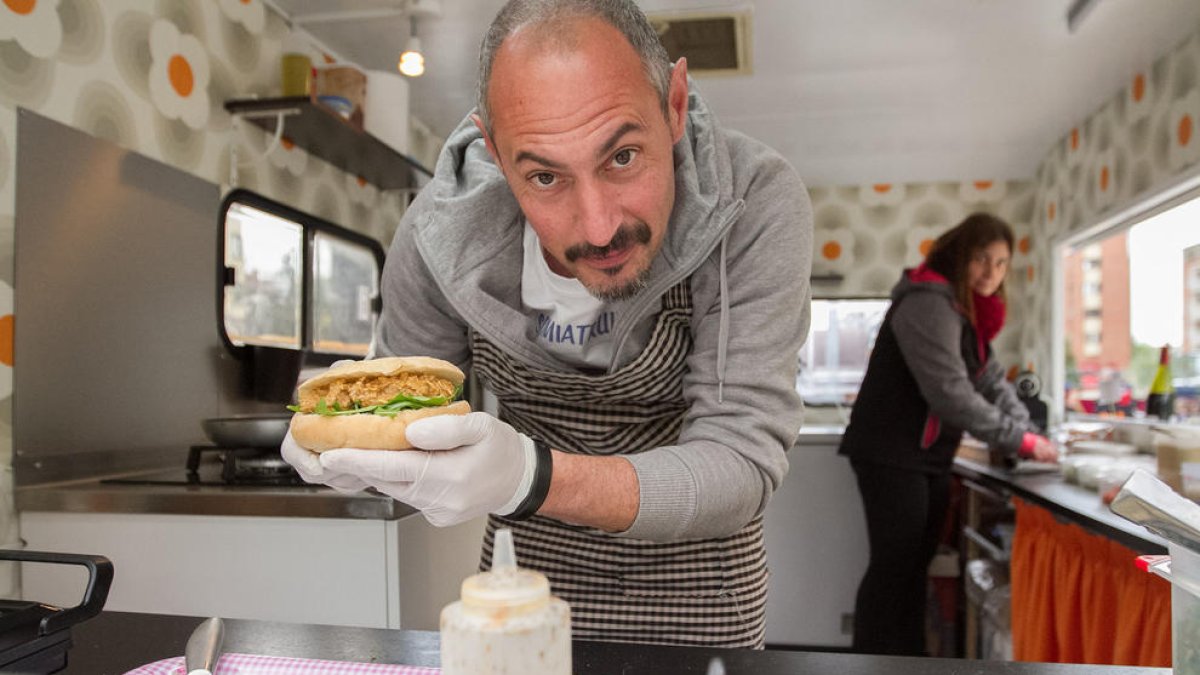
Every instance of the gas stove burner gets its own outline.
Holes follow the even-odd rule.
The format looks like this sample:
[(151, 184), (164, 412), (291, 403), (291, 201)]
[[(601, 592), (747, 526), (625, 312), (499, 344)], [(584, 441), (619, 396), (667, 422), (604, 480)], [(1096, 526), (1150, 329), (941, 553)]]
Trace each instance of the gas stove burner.
[(216, 453), (221, 464), (221, 480), (228, 484), (255, 485), (303, 485), (303, 481), (293, 467), (283, 460), (276, 450), (256, 448), (227, 448), (216, 446), (192, 446), (187, 463), (189, 475), (198, 475), (202, 455), (206, 453)]

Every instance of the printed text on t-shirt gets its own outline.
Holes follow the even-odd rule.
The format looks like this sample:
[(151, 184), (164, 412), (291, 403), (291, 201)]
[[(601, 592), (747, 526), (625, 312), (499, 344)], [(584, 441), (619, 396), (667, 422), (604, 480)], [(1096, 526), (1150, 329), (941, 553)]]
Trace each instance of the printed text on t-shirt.
[(586, 324), (559, 324), (543, 313), (539, 312), (537, 318), (538, 334), (541, 339), (551, 343), (583, 345), (594, 338), (604, 336), (610, 332), (614, 319), (614, 313), (610, 311), (601, 313), (594, 322)]

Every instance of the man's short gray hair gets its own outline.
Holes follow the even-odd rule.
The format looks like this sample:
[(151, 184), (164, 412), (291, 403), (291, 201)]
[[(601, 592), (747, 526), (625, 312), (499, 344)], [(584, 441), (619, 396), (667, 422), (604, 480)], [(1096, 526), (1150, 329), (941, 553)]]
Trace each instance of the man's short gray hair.
[(477, 109), (485, 129), (492, 133), (492, 122), (488, 91), (495, 54), (506, 39), (520, 28), (571, 19), (594, 17), (606, 21), (623, 34), (640, 57), (647, 79), (659, 95), (661, 107), (666, 115), (671, 64), (669, 57), (655, 30), (633, 0), (509, 0), (494, 19), (481, 44), (477, 93)]

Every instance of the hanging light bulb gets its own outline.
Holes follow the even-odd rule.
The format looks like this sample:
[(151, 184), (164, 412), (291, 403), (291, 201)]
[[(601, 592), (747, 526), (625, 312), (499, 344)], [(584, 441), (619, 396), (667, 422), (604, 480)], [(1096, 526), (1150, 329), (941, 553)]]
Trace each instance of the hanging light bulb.
[(419, 40), (413, 36), (408, 42), (407, 48), (400, 56), (398, 64), (399, 71), (404, 75), (411, 77), (417, 77), (423, 74), (425, 69), (424, 57), (420, 50)]
[(424, 57), (421, 51), (420, 42), (416, 35), (416, 16), (410, 18), (410, 32), (405, 50), (401, 53), (398, 64), (399, 71), (404, 75), (410, 77), (417, 77), (423, 75), (425, 68)]

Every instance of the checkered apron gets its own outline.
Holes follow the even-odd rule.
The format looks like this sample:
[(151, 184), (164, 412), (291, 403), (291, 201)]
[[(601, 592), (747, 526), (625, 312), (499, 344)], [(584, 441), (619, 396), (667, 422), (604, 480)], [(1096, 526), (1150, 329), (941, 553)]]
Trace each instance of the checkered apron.
[[(537, 516), (520, 523), (491, 515), (484, 540), (481, 569), (490, 569), (494, 531), (501, 527), (512, 528), (520, 565), (543, 572), (550, 580), (552, 591), (571, 605), (573, 637), (585, 640), (759, 648), (764, 644), (767, 573), (761, 518), (730, 537), (662, 543), (614, 536), (597, 529), (572, 525)], [(473, 368), (501, 400), (500, 417), (522, 432), (565, 452), (593, 455), (633, 454), (677, 442), (686, 408), (682, 382), (691, 345), (689, 287), (686, 280), (668, 291), (648, 345), (637, 359), (613, 373), (594, 375), (537, 370), (515, 360), (476, 333), (473, 337)]]

